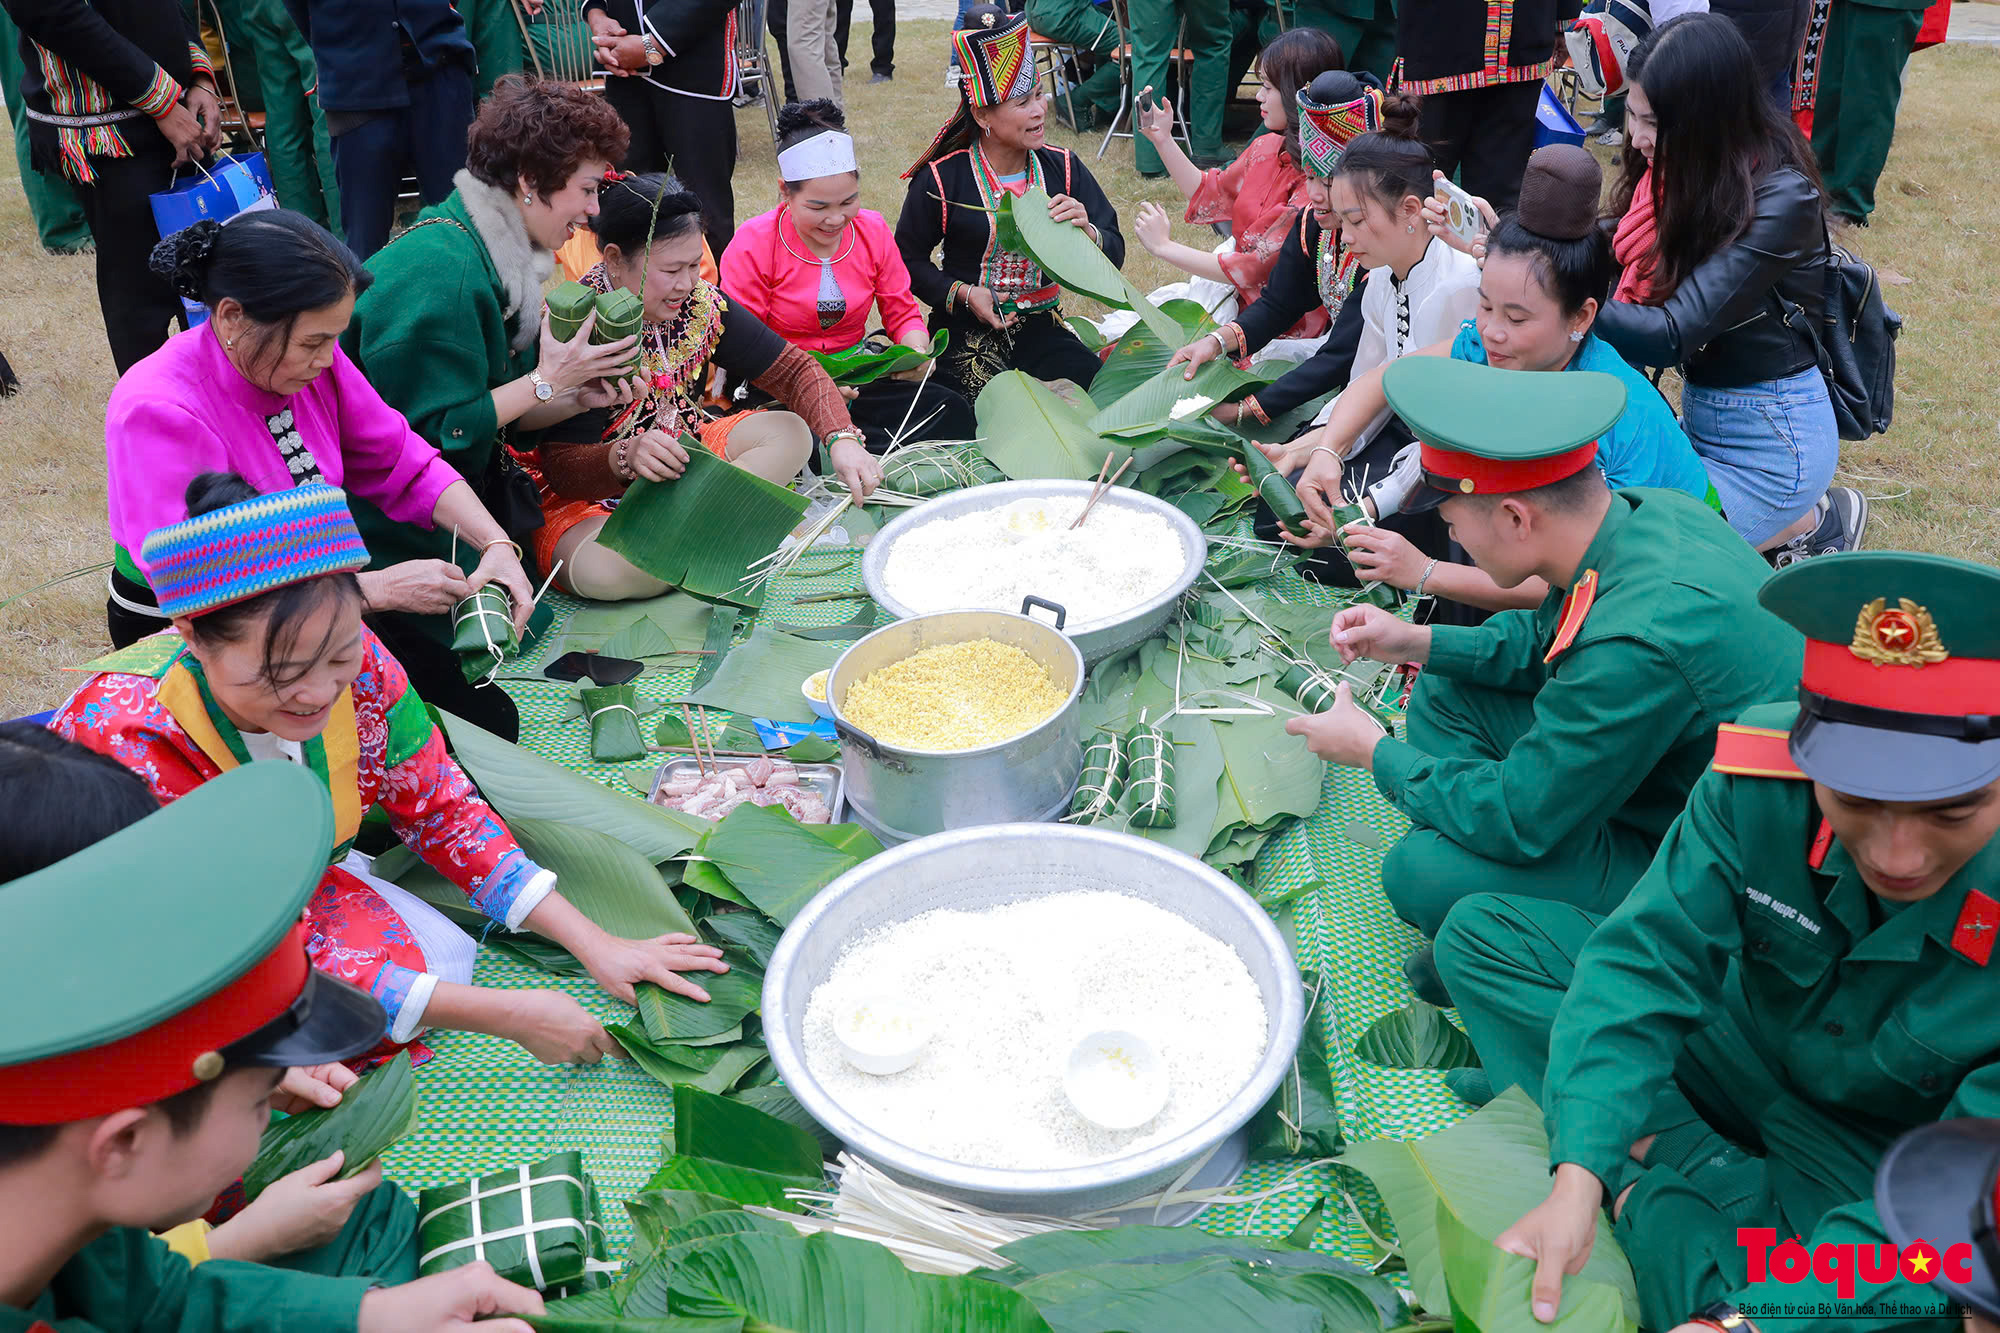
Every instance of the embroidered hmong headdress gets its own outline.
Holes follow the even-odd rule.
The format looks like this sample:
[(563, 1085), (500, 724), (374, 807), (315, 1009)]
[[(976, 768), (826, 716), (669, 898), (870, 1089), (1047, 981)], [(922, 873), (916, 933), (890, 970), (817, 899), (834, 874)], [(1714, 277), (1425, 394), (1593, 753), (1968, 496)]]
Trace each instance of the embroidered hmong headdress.
[(155, 531), (146, 538), (142, 548), (152, 588), (166, 617), (196, 616), (284, 586), (340, 572), (364, 569), (370, 559), (341, 491), (325, 484), (310, 484), (234, 504)]
[(1308, 173), (1322, 179), (1332, 176), (1348, 143), (1360, 134), (1378, 131), (1382, 125), (1383, 91), (1371, 76), (1358, 77), (1345, 71), (1327, 71), (1296, 95), (1301, 164)]
[(1010, 14), (991, 3), (970, 6), (963, 15), (967, 26), (952, 33), (953, 63), (961, 94), (958, 110), (904, 175), (906, 179), (926, 164), (971, 142), (976, 131), (970, 109), (996, 106), (1033, 91), (1036, 81), (1029, 39), (1029, 25), (1025, 14)]

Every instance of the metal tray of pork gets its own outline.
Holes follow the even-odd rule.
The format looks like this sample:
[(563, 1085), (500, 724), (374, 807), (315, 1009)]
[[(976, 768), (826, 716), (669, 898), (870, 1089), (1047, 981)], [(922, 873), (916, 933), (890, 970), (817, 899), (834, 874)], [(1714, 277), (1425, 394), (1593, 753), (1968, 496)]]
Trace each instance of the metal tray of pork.
[(738, 805), (782, 806), (801, 823), (838, 823), (844, 811), (844, 778), (840, 765), (824, 763), (793, 763), (778, 757), (735, 758), (717, 757), (703, 763), (691, 754), (669, 758), (657, 771), (649, 797), (654, 804), (717, 821)]

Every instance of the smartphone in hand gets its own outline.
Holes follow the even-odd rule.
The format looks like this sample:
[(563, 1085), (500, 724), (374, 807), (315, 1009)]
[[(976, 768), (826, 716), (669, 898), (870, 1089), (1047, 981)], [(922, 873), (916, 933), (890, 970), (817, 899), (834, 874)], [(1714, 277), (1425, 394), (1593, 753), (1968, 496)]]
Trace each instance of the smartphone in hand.
[(1488, 229), (1473, 195), (1446, 179), (1440, 179), (1435, 182), (1435, 194), (1444, 207), (1448, 228), (1470, 246), (1481, 241)]

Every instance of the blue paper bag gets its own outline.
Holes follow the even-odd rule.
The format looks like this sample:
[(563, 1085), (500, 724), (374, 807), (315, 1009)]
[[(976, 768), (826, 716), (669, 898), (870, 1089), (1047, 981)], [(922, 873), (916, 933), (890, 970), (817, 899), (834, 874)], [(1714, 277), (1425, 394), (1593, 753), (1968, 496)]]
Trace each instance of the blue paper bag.
[(1550, 86), (1545, 82), (1542, 87), (1537, 110), (1537, 124), (1535, 142), (1537, 148), (1555, 144), (1572, 144), (1580, 146), (1584, 143), (1585, 132), (1580, 124), (1563, 105)]
[[(278, 206), (268, 168), (263, 152), (242, 156), (225, 156), (213, 169), (177, 183), (172, 189), (151, 195), (151, 207), (162, 239), (203, 220), (225, 221), (241, 214)], [(200, 324), (209, 317), (205, 306), (182, 298), (190, 328)]]

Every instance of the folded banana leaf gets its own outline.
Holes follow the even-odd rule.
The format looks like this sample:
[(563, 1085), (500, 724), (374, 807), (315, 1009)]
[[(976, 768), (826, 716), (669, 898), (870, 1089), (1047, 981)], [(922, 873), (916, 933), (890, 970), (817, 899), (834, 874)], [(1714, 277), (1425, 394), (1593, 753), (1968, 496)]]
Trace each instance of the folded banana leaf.
[(1099, 300), (1105, 304), (1132, 310), (1165, 341), (1179, 335), (1179, 325), (1148, 300), (1145, 294), (1129, 281), (1082, 227), (1052, 219), (1049, 212), (1050, 196), (1042, 189), (1031, 189), (1021, 196), (1003, 195), (995, 216), (996, 234), (1003, 248), (1032, 258), (1054, 281), (1073, 292)]
[(1064, 822), (1091, 824), (1106, 821), (1114, 813), (1125, 790), (1129, 764), (1123, 736), (1112, 730), (1100, 734), (1085, 747), (1078, 787)]
[(577, 697), (589, 727), (592, 760), (600, 763), (629, 761), (643, 757), (648, 751), (640, 730), (636, 688), (630, 683), (612, 686), (582, 686)]
[(1175, 322), (1179, 331), (1174, 339), (1165, 339), (1146, 323), (1137, 324), (1110, 345), (1103, 357), (1103, 366), (1091, 383), (1092, 398), (1109, 406), (1165, 369), (1175, 351), (1216, 328), (1216, 323), (1198, 303), (1183, 298), (1161, 302), (1160, 311)]
[(934, 336), (927, 353), (874, 336), (852, 347), (836, 352), (810, 352), (836, 384), (853, 387), (863, 386), (887, 375), (911, 368), (940, 353), (948, 343), (948, 333), (940, 329)]
[(1309, 553), (1299, 548), (1278, 544), (1242, 539), (1225, 543), (1211, 540), (1210, 551), (1205, 567), (1209, 575), (1225, 587), (1237, 588), (1260, 582), (1296, 568), (1309, 557)]
[(988, 459), (978, 446), (968, 441), (906, 446), (883, 458), (883, 485), (887, 489), (925, 498), (957, 490), (1007, 480), (1006, 475)]
[(690, 457), (683, 476), (670, 482), (633, 481), (597, 538), (600, 543), (655, 577), (704, 598), (750, 607), (761, 605), (764, 587), (746, 588), (749, 565), (774, 551), (807, 511), (807, 499), (726, 462), (685, 435), (681, 440)]
[[(1213, 406), (1239, 400), (1267, 382), (1261, 376), (1238, 369), (1229, 359), (1218, 357), (1202, 365), (1189, 380), (1184, 366), (1167, 366), (1101, 410), (1088, 424), (1094, 432), (1141, 444), (1164, 436), (1179, 422), (1205, 421)], [(1093, 399), (1104, 402), (1105, 396), (1093, 381)]]
[[(643, 303), (637, 295), (623, 288), (615, 288), (598, 296), (595, 303), (597, 317), (591, 336), (592, 345), (606, 345), (637, 335), (643, 323)], [(636, 343), (630, 354), (629, 365), (637, 367), (641, 349)]]
[(1092, 480), (1099, 475), (1109, 452), (1114, 472), (1132, 452), (1127, 446), (1103, 439), (1088, 424), (1097, 411), (1086, 395), (1080, 404), (1058, 394), (1043, 382), (1017, 370), (1002, 372), (987, 383), (974, 402), (984, 455), (1007, 476), (1016, 481), (1049, 479)]
[(1246, 441), (1241, 450), (1240, 455), (1247, 469), (1250, 482), (1283, 528), (1298, 536), (1306, 536), (1306, 510), (1291, 482), (1275, 466), (1256, 444)]
[(498, 583), (488, 583), (458, 603), (452, 612), (453, 628), (452, 648), (460, 657), (462, 670), (467, 680), (476, 680), (489, 674), (501, 663), (518, 654), (522, 643), (514, 625), (512, 600), (506, 589)]
[(490, 1263), (501, 1278), (542, 1291), (579, 1290), (608, 1284), (607, 1274), (618, 1266), (607, 1262), (595, 1183), (583, 1168), (580, 1152), (558, 1152), (535, 1163), (508, 1168), (470, 1180), (423, 1190), (419, 1198), (418, 1248), (420, 1273), (428, 1277), (477, 1260)]
[(597, 302), (597, 294), (580, 282), (570, 280), (558, 285), (545, 297), (551, 333), (558, 341), (566, 343), (573, 340)]
[(1129, 819), (1134, 828), (1171, 828), (1175, 822), (1174, 751), (1171, 736), (1156, 724), (1140, 722), (1125, 737), (1125, 746), (1129, 761), (1128, 789), (1132, 796)]
[(339, 1178), (352, 1177), (416, 1126), (419, 1100), (410, 1055), (405, 1052), (358, 1080), (334, 1107), (310, 1110), (283, 1117), (264, 1131), (256, 1158), (242, 1178), (245, 1200), (252, 1201), (276, 1180), (341, 1150), (345, 1154)]

